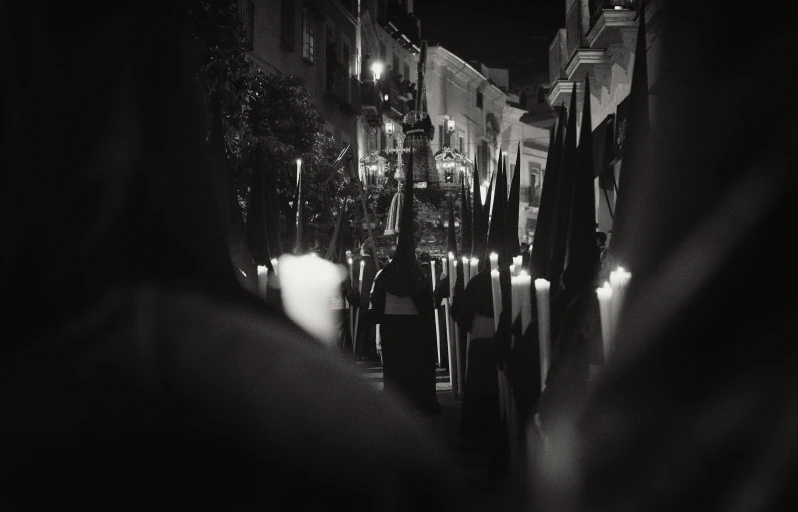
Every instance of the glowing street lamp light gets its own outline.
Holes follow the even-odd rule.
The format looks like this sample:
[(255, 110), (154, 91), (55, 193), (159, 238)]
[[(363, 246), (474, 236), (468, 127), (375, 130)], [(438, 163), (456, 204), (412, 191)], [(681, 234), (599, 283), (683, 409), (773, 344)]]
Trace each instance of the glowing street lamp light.
[(447, 129), (450, 133), (455, 131), (455, 120), (452, 118), (448, 118), (446, 124)]
[(388, 135), (393, 135), (394, 133), (394, 126), (393, 122), (389, 120), (385, 124), (385, 133)]

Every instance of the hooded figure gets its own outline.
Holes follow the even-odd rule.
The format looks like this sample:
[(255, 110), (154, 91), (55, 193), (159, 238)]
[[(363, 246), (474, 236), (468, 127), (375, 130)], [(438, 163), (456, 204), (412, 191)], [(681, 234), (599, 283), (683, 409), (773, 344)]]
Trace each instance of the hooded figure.
[(507, 253), (507, 257), (511, 258), (520, 254), (520, 247), (518, 235), (519, 227), (520, 200), (521, 148), (521, 146), (519, 142), (514, 174), (513, 173), (505, 215), (506, 228), (505, 229), (505, 249)]
[[(2, 287), (6, 297), (0, 324), (0, 398), (3, 404), (3, 432), (0, 465), (3, 509), (143, 510), (156, 507), (238, 509), (252, 508), (373, 510), (401, 503), (412, 509), (463, 507), (479, 498), (454, 483), (447, 457), (400, 409), (277, 310), (241, 288), (230, 260), (220, 208), (228, 204), (224, 176), (210, 171), (195, 67), (188, 56), (187, 7), (182, 1), (153, 11), (148, 4), (125, 1), (86, 6), (28, 1), (0, 6), (0, 53), (11, 72), (3, 75), (3, 181), (6, 185)], [(58, 136), (41, 138), (43, 125), (56, 129)], [(353, 426), (380, 435), (352, 436)], [(64, 81), (53, 89), (53, 75)], [(81, 26), (63, 22), (77, 17)]]
[[(614, 234), (609, 251), (628, 259), (618, 262), (632, 274), (605, 370), (582, 409), (564, 407), (554, 429), (564, 435), (551, 438), (549, 450), (557, 468), (566, 468), (548, 494), (561, 511), (675, 510), (680, 509), (767, 511), (798, 509), (794, 476), (798, 463), (798, 438), (796, 402), (798, 347), (794, 342), (797, 274), (794, 258), (798, 225), (798, 178), (796, 174), (798, 98), (792, 91), (779, 96), (778, 108), (761, 108), (760, 70), (778, 68), (782, 84), (798, 80), (798, 62), (772, 49), (790, 47), (794, 38), (793, 19), (756, 9), (734, 10), (717, 1), (693, 2), (674, 0), (656, 12), (654, 1), (638, 15), (639, 31), (630, 96), (633, 105), (650, 91), (658, 96), (651, 117), (656, 123), (650, 150), (644, 144), (624, 145), (624, 174), (627, 160), (648, 163), (623, 177), (628, 196), (617, 214), (618, 238)], [(656, 83), (640, 88), (647, 45), (644, 24), (659, 28), (649, 56), (661, 56), (651, 65), (659, 71)], [(746, 51), (727, 54), (722, 63), (713, 60), (737, 41), (740, 33), (746, 32)], [(628, 128), (632, 134), (644, 131), (631, 120)], [(719, 69), (734, 70), (732, 81)]]
[(432, 288), (432, 284), (415, 256), (413, 190), (413, 151), (411, 151), (404, 182), (404, 204), (401, 214), (400, 229), (395, 258), (383, 268), (375, 280), (371, 300), (376, 323), (380, 325), (380, 334), (386, 390), (407, 401), (411, 407), (425, 414), (436, 414), (441, 411), (436, 394), (436, 365), (437, 357)]
[(471, 253), (472, 257), (480, 258), (479, 263), (479, 268), (482, 269), (486, 262), (483, 256), (486, 250), (488, 228), (488, 224), (483, 213), (483, 204), (482, 202), (478, 168), (475, 166), (473, 177), (473, 188), (472, 192), (473, 196), (472, 205), (472, 230), (471, 241), (472, 239)]

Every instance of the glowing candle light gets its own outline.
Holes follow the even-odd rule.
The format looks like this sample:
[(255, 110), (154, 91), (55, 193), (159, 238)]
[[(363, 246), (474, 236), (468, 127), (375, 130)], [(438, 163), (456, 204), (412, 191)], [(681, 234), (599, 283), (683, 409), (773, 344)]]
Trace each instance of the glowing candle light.
[(348, 259), (349, 273), (350, 283), (354, 283), (353, 261), (353, 260), (350, 256)]
[(363, 280), (364, 282), (363, 276), (364, 278), (364, 272), (365, 262), (362, 258), (360, 261), (359, 286), (361, 297), (364, 292), (363, 286), (364, 284)]
[(500, 279), (498, 270), (493, 270), (490, 272), (491, 278), (492, 292), (493, 308), (495, 328), (498, 329), (499, 321), (499, 317), (502, 311), (502, 301)]
[(550, 282), (544, 279), (536, 279), (535, 283), (537, 302), (538, 321), (541, 373), (541, 389), (545, 388), (545, 380), (549, 366), (551, 345), (550, 322)]
[(271, 261), (273, 270), (274, 270), (275, 275), (278, 275), (278, 261), (276, 258), (272, 258)]
[(264, 296), (267, 292), (268, 286), (268, 266), (262, 265), (257, 267), (258, 277), (259, 290)]
[(475, 277), (478, 273), (478, 267), (479, 259), (477, 258), (471, 258), (470, 263), (471, 268), (470, 275), (471, 278)]
[(595, 289), (599, 301), (601, 322), (605, 364), (608, 358), (609, 350), (609, 346), (613, 328), (611, 314), (611, 307), (613, 290), (608, 282), (605, 282), (603, 287)]
[(489, 255), (490, 267), (490, 271), (497, 270), (498, 270), (498, 254), (494, 252)]
[(470, 273), (471, 268), (469, 264), (469, 258), (465, 256), (462, 257), (462, 264), (464, 281), (464, 289), (466, 285), (467, 286), (471, 276)]
[(514, 275), (518, 275), (522, 268), (523, 262), (523, 257), (519, 255), (520, 256), (517, 256), (513, 257), (513, 263), (515, 270), (515, 271)]

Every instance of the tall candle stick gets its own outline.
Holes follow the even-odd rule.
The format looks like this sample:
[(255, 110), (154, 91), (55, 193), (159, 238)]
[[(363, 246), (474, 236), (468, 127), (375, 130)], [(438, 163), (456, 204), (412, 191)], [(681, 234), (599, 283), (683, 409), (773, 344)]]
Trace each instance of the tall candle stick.
[(510, 273), (511, 277), (514, 277), (515, 275), (516, 268), (515, 264), (511, 264), (510, 267)]
[(550, 282), (544, 279), (536, 279), (535, 284), (537, 300), (538, 322), (540, 355), (541, 373), (541, 390), (545, 389), (545, 383), (550, 360), (551, 339), (550, 328), (550, 304), (549, 300), (550, 288)]
[[(441, 345), (440, 334), (439, 315), (438, 308), (435, 306), (434, 310), (436, 333), (438, 365), (440, 368), (441, 364)], [(432, 288), (434, 292), (437, 285), (436, 270), (436, 266), (434, 260), (430, 266), (431, 270)]]
[(455, 287), (457, 276), (457, 266), (458, 262), (454, 257), (451, 261), (452, 269), (452, 275), (449, 280), (450, 286), (450, 301), (452, 301), (454, 297)]
[(464, 279), (463, 281), (464, 283), (464, 289), (466, 285), (467, 286), (471, 276), (470, 271), (469, 258), (463, 255), (462, 260), (463, 275)]
[(605, 364), (606, 366), (608, 358), (610, 341), (612, 334), (611, 304), (613, 291), (609, 283), (605, 282), (604, 287), (596, 289), (597, 296), (599, 301), (604, 354)]
[(362, 258), (360, 261), (359, 286), (361, 297), (364, 292), (363, 286), (364, 282), (363, 283), (365, 261)]
[(276, 258), (272, 258), (271, 261), (272, 265), (275, 275), (278, 275), (278, 261)]
[(502, 301), (500, 279), (498, 270), (492, 270), (490, 273), (491, 278), (492, 292), (493, 307), (495, 328), (498, 329), (499, 319), (502, 309)]
[(515, 275), (517, 276), (521, 269), (523, 264), (523, 260), (522, 256), (516, 256), (512, 259), (515, 270)]
[(489, 255), (490, 271), (497, 270), (498, 270), (498, 254), (494, 252)]
[(519, 291), (521, 302), (521, 320), (522, 334), (526, 333), (526, 331), (531, 324), (532, 320), (531, 291), (531, 276), (525, 271), (521, 271), (518, 277), (519, 285)]
[(348, 257), (349, 275), (351, 285), (354, 285), (354, 280), (353, 263), (353, 259), (350, 257), (349, 259)]
[(264, 266), (257, 266), (259, 290), (264, 296), (267, 292), (268, 286), (268, 267)]
[(296, 161), (297, 167), (297, 183), (299, 183), (299, 181), (301, 170), (301, 163), (302, 163), (301, 159), (297, 159)]
[(476, 276), (478, 272), (478, 262), (479, 262), (478, 258), (471, 258), (470, 263), (471, 269), (470, 273), (470, 277), (472, 278)]

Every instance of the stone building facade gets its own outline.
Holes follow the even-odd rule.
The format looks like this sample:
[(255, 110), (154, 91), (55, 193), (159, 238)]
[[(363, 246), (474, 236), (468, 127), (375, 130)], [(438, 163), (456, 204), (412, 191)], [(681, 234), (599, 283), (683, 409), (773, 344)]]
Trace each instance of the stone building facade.
[[(611, 231), (618, 178), (622, 168), (625, 121), (628, 114), (625, 100), (629, 94), (634, 63), (638, 24), (638, 0), (565, 0), (566, 28), (560, 29), (550, 45), (549, 56), (550, 87), (548, 95), (551, 106), (568, 105), (574, 88), (579, 96), (577, 118), (580, 125), (585, 76), (589, 75), (591, 85), (590, 96), (594, 141), (595, 187), (598, 229), (605, 232)], [(662, 0), (647, 0), (646, 5), (647, 55), (649, 88), (652, 122), (656, 122), (656, 90), (660, 71), (657, 67), (660, 37), (663, 30)]]

